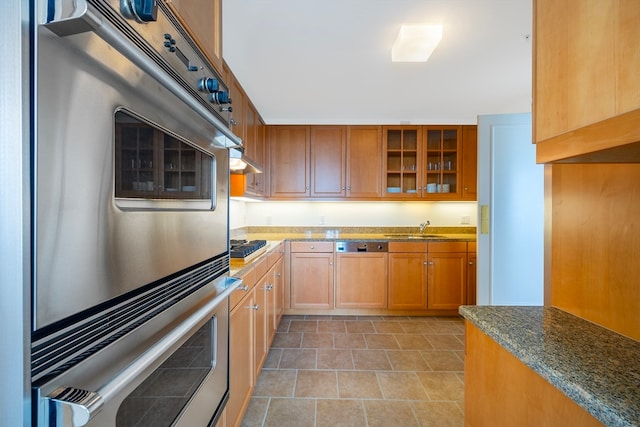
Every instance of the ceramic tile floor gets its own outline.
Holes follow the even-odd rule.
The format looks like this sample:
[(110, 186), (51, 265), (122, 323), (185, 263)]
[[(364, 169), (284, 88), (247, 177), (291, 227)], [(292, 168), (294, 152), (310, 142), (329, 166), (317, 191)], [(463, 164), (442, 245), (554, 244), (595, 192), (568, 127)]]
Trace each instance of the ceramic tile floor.
[(447, 426), (463, 426), (463, 396), (464, 324), (462, 319), (457, 317), (318, 316), (284, 316), (260, 375), (242, 424), (247, 427), (262, 426), (292, 427), (357, 426), (374, 427)]

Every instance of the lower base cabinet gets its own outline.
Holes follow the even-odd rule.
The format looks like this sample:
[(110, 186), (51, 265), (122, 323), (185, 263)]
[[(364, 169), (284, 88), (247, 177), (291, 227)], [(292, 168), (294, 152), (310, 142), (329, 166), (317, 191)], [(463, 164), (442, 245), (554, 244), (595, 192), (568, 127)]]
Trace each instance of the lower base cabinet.
[(332, 242), (308, 241), (310, 242), (292, 242), (290, 260), (290, 279), (291, 283), (290, 304), (292, 309), (334, 309), (334, 251)]
[[(255, 303), (254, 298), (255, 294), (253, 290), (230, 312), (230, 346), (229, 355), (230, 373), (229, 378), (230, 390), (229, 399), (226, 406), (226, 427), (232, 427), (240, 424), (242, 415), (249, 402), (252, 392), (254, 383), (253, 358), (253, 352), (254, 340), (253, 336), (254, 312), (253, 307)], [(241, 290), (237, 292), (245, 292)]]
[(435, 242), (428, 245), (427, 273), (428, 293), (427, 300), (428, 309), (435, 310), (457, 310), (460, 305), (467, 304), (467, 242)]
[(474, 252), (469, 252), (467, 255), (467, 263), (468, 267), (467, 274), (467, 298), (466, 305), (476, 305), (476, 298), (477, 292), (476, 288), (477, 268), (477, 258), (474, 247)]
[(427, 309), (427, 242), (389, 242), (389, 275), (388, 308), (394, 310), (422, 310)]
[(240, 425), (262, 368), (284, 310), (283, 286), (283, 260), (284, 246), (281, 244), (257, 261), (251, 269), (241, 276), (244, 286), (233, 293), (230, 298), (232, 309), (230, 315), (230, 350), (229, 358), (230, 368), (229, 373), (230, 393), (225, 412), (225, 424), (218, 423), (216, 427), (236, 427)]
[(268, 349), (267, 333), (266, 329), (269, 315), (269, 301), (270, 293), (268, 289), (269, 284), (268, 275), (266, 275), (259, 280), (254, 289), (255, 295), (254, 303), (252, 307), (253, 312), (254, 352), (254, 365), (253, 363), (255, 377), (257, 380)]
[(544, 379), (472, 324), (466, 321), (465, 368), (465, 425), (477, 427), (527, 427), (550, 426), (577, 427), (602, 427), (603, 425), (584, 409)]

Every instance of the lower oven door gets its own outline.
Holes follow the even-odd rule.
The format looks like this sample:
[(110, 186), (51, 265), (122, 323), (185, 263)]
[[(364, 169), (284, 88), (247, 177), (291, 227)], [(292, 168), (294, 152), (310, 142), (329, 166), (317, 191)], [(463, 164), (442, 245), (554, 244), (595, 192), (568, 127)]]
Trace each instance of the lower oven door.
[(224, 307), (220, 307), (204, 325), (195, 331), (190, 331), (190, 337), (156, 369), (149, 373), (145, 380), (131, 392), (127, 396), (117, 407), (115, 426), (122, 427), (171, 425), (188, 427), (199, 426), (206, 426), (218, 417), (228, 397), (227, 365), (228, 331), (228, 304), (225, 300)]
[[(76, 426), (111, 427), (174, 426), (203, 427), (215, 424), (225, 406), (229, 391), (228, 375), (229, 319), (229, 307), (228, 296), (242, 281), (228, 277), (221, 280), (234, 283), (223, 285), (227, 290), (185, 318), (180, 317), (168, 327), (150, 337), (145, 337), (145, 328), (132, 332), (61, 375), (34, 389), (34, 399), (37, 403), (37, 426)], [(171, 313), (163, 313), (149, 323), (161, 321), (163, 316), (171, 316)], [(135, 349), (134, 354), (123, 349)]]

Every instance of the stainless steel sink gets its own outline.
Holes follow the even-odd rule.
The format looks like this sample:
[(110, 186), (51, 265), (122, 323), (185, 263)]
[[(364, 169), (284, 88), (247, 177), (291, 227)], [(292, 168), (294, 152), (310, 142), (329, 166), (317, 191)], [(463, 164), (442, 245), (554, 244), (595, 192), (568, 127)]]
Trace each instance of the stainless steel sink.
[(423, 239), (421, 240), (427, 239), (446, 238), (446, 236), (433, 234), (385, 234), (384, 236), (388, 238), (403, 239)]

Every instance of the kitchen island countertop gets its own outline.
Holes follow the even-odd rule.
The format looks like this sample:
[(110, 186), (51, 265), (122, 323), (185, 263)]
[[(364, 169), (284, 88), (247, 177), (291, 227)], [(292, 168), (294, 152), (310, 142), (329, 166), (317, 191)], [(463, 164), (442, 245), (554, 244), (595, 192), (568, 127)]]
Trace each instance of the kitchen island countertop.
[(462, 316), (503, 347), (535, 372), (557, 388), (607, 426), (640, 426), (640, 342), (616, 333), (556, 308), (552, 307), (476, 306), (462, 306), (459, 311)]

